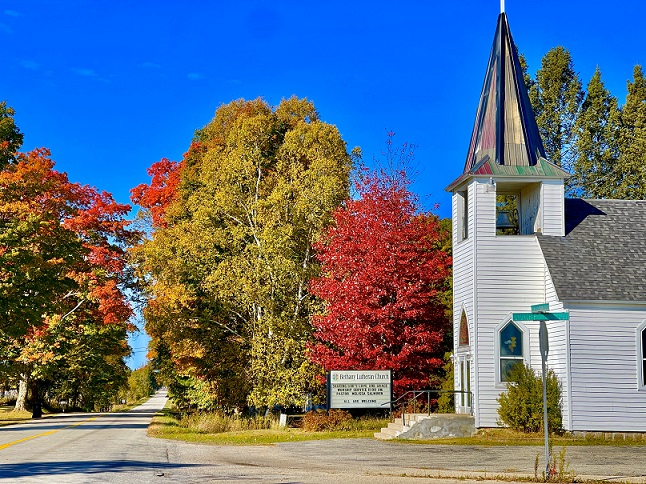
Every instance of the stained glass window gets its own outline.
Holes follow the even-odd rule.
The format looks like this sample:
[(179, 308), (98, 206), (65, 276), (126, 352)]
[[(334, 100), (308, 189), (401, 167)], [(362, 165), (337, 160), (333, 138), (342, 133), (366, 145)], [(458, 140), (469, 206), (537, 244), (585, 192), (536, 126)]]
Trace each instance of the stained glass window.
[(469, 340), (468, 323), (466, 314), (463, 309), (460, 323), (459, 336), (459, 345), (462, 346), (469, 345)]
[(523, 332), (512, 322), (510, 322), (503, 327), (499, 334), (500, 375), (500, 379), (503, 383), (509, 381), (509, 373), (516, 365), (523, 362)]

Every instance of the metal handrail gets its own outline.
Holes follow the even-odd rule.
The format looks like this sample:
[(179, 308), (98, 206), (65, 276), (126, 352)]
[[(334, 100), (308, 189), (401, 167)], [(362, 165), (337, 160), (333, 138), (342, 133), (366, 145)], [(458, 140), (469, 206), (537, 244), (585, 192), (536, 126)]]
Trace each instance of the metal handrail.
[[(391, 402), (387, 402), (381, 405), (390, 405), (392, 410), (394, 405), (401, 401), (405, 397), (410, 394), (414, 396), (406, 401), (406, 405), (402, 405), (402, 425), (405, 425), (405, 410), (407, 404), (416, 399), (422, 394), (426, 394), (427, 398), (427, 415), (430, 415), (430, 397), (431, 393), (442, 394), (442, 393), (463, 394), (469, 394), (469, 402), (472, 403), (473, 399), (473, 394), (471, 391), (453, 390), (430, 389), (428, 390), (408, 390), (399, 397)], [(470, 413), (472, 416), (472, 405), (470, 405)]]

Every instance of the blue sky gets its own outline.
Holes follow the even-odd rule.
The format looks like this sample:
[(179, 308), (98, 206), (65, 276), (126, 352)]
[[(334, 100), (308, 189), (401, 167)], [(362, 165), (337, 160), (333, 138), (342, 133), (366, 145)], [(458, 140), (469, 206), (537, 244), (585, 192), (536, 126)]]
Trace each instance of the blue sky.
[[(263, 97), (273, 105), (292, 95), (312, 99), (324, 120), (338, 127), (349, 148), (361, 146), (366, 161), (381, 157), (387, 130), (396, 132), (395, 143), (415, 143), (418, 171), (412, 187), (427, 209), (439, 202), (438, 215), (450, 217), (450, 199), (443, 189), (462, 171), (500, 5), (498, 0), (460, 2), (359, 0), (297, 1), (196, 1), (12, 0), (0, 2), (0, 37), (4, 46), (0, 97), (16, 110), (15, 120), (25, 136), (24, 150), (42, 146), (50, 148), (58, 169), (67, 172), (71, 180), (112, 192), (119, 202), (129, 202), (129, 189), (148, 180), (146, 168), (163, 157), (179, 160), (189, 145), (194, 131), (209, 122), (218, 106), (235, 99)], [(532, 75), (547, 50), (560, 44), (569, 49), (582, 80), (586, 85), (598, 64), (608, 89), (623, 103), (634, 64), (646, 62), (643, 21), (646, 9), (642, 1), (607, 2), (574, 0), (533, 2), (506, 0), (506, 9), (514, 41), (527, 59)], [(132, 345), (138, 350), (131, 364), (137, 366), (145, 360), (145, 338), (139, 336)]]

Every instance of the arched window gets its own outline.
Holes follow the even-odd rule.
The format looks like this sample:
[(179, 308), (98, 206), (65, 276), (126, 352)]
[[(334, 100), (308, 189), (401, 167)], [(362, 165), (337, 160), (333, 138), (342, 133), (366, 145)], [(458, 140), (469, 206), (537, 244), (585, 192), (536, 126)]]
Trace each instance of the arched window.
[(459, 332), (459, 346), (469, 346), (469, 338), (468, 323), (466, 314), (463, 309), (461, 317)]
[(505, 382), (509, 381), (509, 374), (511, 370), (515, 365), (523, 363), (523, 332), (511, 321), (499, 331), (499, 373), (501, 382)]

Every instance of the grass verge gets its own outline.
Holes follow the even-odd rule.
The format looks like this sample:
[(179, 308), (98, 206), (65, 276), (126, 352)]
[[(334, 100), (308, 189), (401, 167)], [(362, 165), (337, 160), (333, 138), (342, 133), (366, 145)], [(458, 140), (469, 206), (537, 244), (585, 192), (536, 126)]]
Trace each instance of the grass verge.
[[(270, 425), (265, 428), (240, 428), (240, 422), (227, 428), (219, 423), (215, 425), (207, 419), (188, 417), (181, 418), (167, 406), (161, 413), (154, 417), (148, 429), (148, 434), (153, 437), (219, 445), (265, 445), (283, 442), (345, 438), (370, 438), (383, 427), (387, 426), (387, 420), (353, 420), (352, 426), (343, 430), (307, 431), (301, 428), (280, 428), (276, 425)], [(424, 444), (474, 446), (544, 446), (543, 433), (527, 434), (506, 429), (484, 429), (472, 437), (425, 440), (392, 440), (388, 442), (394, 445), (411, 445)], [(550, 445), (563, 447), (599, 445), (610, 446), (646, 446), (646, 440), (639, 439), (618, 439), (613, 440), (589, 437), (584, 438), (564, 435), (562, 436), (550, 436)]]
[[(481, 446), (544, 446), (544, 435), (540, 433), (532, 433), (528, 434), (507, 429), (499, 428), (481, 430), (475, 435), (471, 437), (449, 438), (426, 440), (396, 440), (390, 441), (395, 443), (416, 444), (470, 445)], [(619, 446), (646, 446), (646, 441), (641, 438), (618, 438), (614, 440), (588, 436), (584, 438), (565, 434), (566, 435), (550, 435), (550, 443), (555, 446), (588, 446), (592, 445)]]
[(31, 412), (25, 411), (13, 412), (13, 406), (8, 406), (4, 405), (0, 407), (0, 426), (2, 426), (31, 420)]
[(238, 430), (218, 432), (205, 432), (183, 425), (181, 420), (168, 409), (164, 409), (161, 413), (154, 417), (148, 429), (148, 435), (154, 437), (217, 445), (268, 445), (276, 443), (312, 440), (318, 440), (342, 438), (371, 438), (376, 430), (377, 432), (384, 421), (376, 421), (372, 426), (366, 425), (365, 428), (346, 431), (334, 431), (310, 432), (297, 428), (277, 428)]

